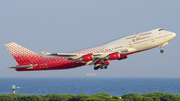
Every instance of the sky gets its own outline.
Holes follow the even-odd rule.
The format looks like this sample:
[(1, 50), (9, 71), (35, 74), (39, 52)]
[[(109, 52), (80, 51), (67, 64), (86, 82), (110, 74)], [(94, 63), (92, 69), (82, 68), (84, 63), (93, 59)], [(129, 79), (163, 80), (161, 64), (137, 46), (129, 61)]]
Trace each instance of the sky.
[[(179, 0), (140, 0), (68, 0), (52, 0), (54, 1), (44, 0), (29, 1), (19, 0), (1, 0), (0, 3), (0, 71), (0, 77), (84, 77), (86, 73), (96, 73), (100, 77), (180, 77), (179, 51), (180, 49), (179, 45), (180, 41), (180, 11)], [(18, 72), (13, 69), (9, 69), (8, 67), (18, 65), (4, 45), (7, 43), (14, 42), (27, 48), (43, 56), (42, 51), (65, 53), (72, 52), (100, 45), (118, 38), (124, 37), (136, 33), (163, 27), (164, 30), (175, 32), (177, 35), (173, 40), (168, 43), (171, 43), (163, 48), (165, 52), (161, 55), (159, 47), (150, 50), (129, 55), (127, 59), (118, 61), (118, 60), (109, 61), (111, 62), (107, 69), (94, 71), (94, 66), (84, 66), (73, 69), (61, 70), (37, 71), (30, 71)]]

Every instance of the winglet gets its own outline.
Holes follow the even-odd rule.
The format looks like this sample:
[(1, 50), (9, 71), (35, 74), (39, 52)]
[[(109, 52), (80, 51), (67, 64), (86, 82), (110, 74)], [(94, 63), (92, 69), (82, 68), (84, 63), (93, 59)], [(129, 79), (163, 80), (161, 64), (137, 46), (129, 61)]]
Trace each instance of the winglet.
[(41, 51), (41, 53), (43, 53), (45, 55), (49, 55), (50, 53), (45, 51)]
[(42, 52), (45, 56), (46, 54), (46, 52), (45, 51), (41, 51), (41, 54)]

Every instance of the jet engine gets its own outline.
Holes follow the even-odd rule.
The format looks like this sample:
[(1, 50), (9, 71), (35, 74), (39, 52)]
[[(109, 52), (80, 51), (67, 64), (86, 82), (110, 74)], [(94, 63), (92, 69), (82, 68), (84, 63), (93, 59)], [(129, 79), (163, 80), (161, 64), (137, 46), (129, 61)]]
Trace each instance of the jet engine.
[(122, 56), (117, 60), (122, 60), (127, 58), (127, 56)]
[(91, 54), (86, 54), (88, 55), (84, 55), (80, 58), (79, 59), (80, 61), (84, 61), (85, 62), (93, 60), (93, 55)]
[(120, 57), (120, 56), (119, 52), (115, 52), (110, 54), (104, 59), (113, 60), (121, 58)]

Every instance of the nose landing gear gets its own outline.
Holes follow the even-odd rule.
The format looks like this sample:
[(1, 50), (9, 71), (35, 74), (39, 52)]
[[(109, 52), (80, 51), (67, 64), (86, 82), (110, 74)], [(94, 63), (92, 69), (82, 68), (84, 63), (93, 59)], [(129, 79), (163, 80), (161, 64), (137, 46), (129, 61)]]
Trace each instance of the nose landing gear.
[(165, 52), (164, 51), (162, 48), (162, 45), (160, 45), (159, 48), (161, 49), (160, 52), (161, 53)]
[(160, 53), (163, 53), (164, 51), (165, 50), (160, 50)]

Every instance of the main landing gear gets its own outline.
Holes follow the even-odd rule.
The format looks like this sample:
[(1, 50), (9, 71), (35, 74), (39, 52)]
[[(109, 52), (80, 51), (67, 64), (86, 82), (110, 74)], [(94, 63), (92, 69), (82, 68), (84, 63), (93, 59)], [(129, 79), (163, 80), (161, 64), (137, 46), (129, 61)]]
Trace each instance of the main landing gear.
[(95, 65), (94, 70), (103, 69), (107, 69), (107, 65), (99, 65), (97, 66), (96, 67)]

